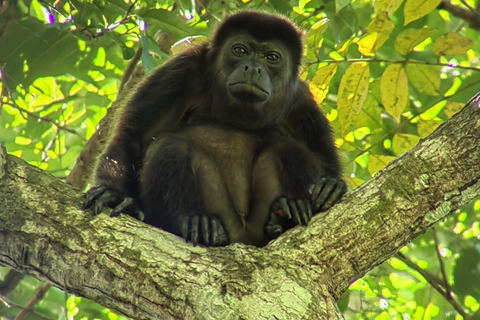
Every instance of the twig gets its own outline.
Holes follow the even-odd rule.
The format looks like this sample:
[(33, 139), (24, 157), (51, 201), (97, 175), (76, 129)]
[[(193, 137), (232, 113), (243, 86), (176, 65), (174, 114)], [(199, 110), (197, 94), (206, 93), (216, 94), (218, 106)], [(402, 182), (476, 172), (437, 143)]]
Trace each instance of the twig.
[(438, 9), (442, 9), (447, 11), (454, 16), (458, 18), (462, 19), (469, 24), (472, 29), (480, 30), (480, 14), (465, 1), (461, 1), (468, 9), (463, 8), (453, 4), (448, 0), (442, 0), (442, 2), (438, 5)]
[(444, 67), (476, 71), (480, 71), (480, 68), (476, 67), (456, 65), (452, 65), (447, 63), (433, 62), (414, 60), (411, 59), (399, 60), (379, 59), (375, 58), (371, 59), (359, 58), (357, 59), (349, 59), (335, 60), (331, 59), (312, 62), (309, 65), (321, 63), (345, 63), (343, 62), (350, 63), (360, 62), (377, 63), (381, 63), (404, 64), (417, 64), (437, 66)]
[(10, 99), (12, 102), (11, 106), (15, 109), (25, 113), (29, 116), (38, 120), (47, 122), (53, 124), (57, 129), (66, 131), (75, 135), (82, 139), (84, 141), (86, 141), (86, 138), (74, 130), (68, 127), (60, 125), (54, 121), (47, 118), (41, 117), (32, 112), (29, 111), (19, 106)]
[[(25, 309), (24, 307), (11, 301), (4, 296), (0, 295), (0, 301), (8, 307), (13, 307), (19, 309)], [(48, 317), (40, 313), (35, 310), (30, 310), (30, 314), (31, 313), (43, 319), (48, 320), (55, 320), (55, 319)]]
[(396, 257), (423, 276), (428, 283), (443, 296), (445, 297), (447, 301), (451, 304), (456, 311), (462, 316), (464, 320), (473, 320), (473, 318), (469, 315), (466, 312), (456, 301), (453, 297), (449, 296), (446, 292), (430, 273), (422, 269), (412, 261), (404, 255), (399, 252), (394, 256)]
[(51, 287), (51, 285), (49, 284), (45, 284), (41, 286), (40, 286), (33, 298), (28, 303), (25, 308), (22, 308), (22, 309), (19, 313), (14, 319), (15, 320), (23, 320), (28, 314), (32, 312), (34, 307), (39, 303), (46, 293)]
[(439, 263), (441, 268), (441, 272), (444, 280), (446, 292), (446, 295), (448, 295), (450, 299), (453, 299), (451, 287), (448, 281), (448, 280), (443, 259), (439, 247), (439, 242), (437, 234), (435, 228), (432, 228), (432, 232), (435, 243), (435, 249)]

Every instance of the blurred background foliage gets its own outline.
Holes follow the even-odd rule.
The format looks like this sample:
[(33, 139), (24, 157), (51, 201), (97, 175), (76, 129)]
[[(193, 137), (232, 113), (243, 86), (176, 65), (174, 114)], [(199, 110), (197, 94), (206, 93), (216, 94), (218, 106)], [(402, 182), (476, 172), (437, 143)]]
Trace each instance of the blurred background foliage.
[[(301, 77), (309, 82), (312, 91), (335, 128), (338, 145), (344, 158), (345, 176), (351, 189), (360, 185), (451, 117), (480, 89), (480, 6), (477, 0), (233, 0), (177, 0), (89, 0), (0, 0), (0, 63), (1, 99), (0, 142), (6, 146), (8, 152), (63, 179), (67, 177), (83, 148), (123, 85), (122, 77), (131, 62), (137, 57), (146, 73), (163, 64), (171, 52), (176, 53), (211, 34), (214, 27), (224, 15), (245, 8), (276, 12), (289, 17), (305, 30), (305, 54)], [(348, 319), (480, 319), (480, 198), (416, 239), (396, 256), (352, 284), (338, 304)], [(64, 293), (31, 277), (18, 278), (13, 287), (9, 286), (8, 268), (0, 268), (0, 318), (8, 319), (126, 319), (86, 299)], [(165, 36), (177, 43), (162, 50), (158, 40)]]

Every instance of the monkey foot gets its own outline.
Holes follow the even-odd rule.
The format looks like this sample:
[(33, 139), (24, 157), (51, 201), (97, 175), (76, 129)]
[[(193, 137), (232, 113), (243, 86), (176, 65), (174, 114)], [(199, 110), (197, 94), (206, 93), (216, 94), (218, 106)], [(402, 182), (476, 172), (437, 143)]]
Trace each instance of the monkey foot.
[(220, 218), (204, 214), (197, 214), (199, 215), (188, 216), (183, 218), (182, 229), (182, 236), (187, 242), (190, 241), (195, 245), (200, 244), (207, 246), (223, 246), (229, 244), (228, 236), (224, 226)]

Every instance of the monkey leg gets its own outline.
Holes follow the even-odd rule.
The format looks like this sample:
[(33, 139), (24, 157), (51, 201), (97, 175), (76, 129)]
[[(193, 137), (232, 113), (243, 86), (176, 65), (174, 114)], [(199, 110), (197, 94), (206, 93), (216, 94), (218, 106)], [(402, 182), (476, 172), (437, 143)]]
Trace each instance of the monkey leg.
[(175, 234), (183, 236), (185, 240), (209, 246), (225, 245), (236, 240), (235, 230), (242, 225), (240, 219), (234, 210), (221, 173), (215, 162), (196, 145), (190, 139), (172, 134), (161, 137), (151, 145), (145, 158), (146, 160), (140, 176), (141, 190), (141, 202), (146, 216), (145, 221)]

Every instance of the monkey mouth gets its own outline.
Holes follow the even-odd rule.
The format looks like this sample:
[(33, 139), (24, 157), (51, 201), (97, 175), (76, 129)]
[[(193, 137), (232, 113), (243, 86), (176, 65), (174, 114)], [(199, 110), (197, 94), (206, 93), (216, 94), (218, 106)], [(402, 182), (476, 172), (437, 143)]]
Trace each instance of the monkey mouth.
[(234, 83), (229, 84), (230, 87), (235, 86), (245, 89), (257, 89), (264, 93), (264, 94), (268, 94), (270, 93), (259, 85), (255, 83), (251, 82), (236, 82)]
[(259, 85), (255, 83), (249, 82), (237, 82), (229, 84), (228, 88), (228, 92), (236, 99), (241, 100), (245, 100), (257, 102), (263, 102), (267, 100), (270, 96), (270, 92), (263, 88)]

